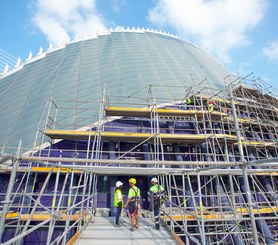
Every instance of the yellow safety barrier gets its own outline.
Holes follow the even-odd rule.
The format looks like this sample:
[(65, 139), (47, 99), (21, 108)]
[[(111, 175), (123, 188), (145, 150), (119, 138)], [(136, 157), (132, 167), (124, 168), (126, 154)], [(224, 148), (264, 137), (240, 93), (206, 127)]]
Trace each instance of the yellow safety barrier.
[(80, 234), (80, 230), (78, 230), (67, 243), (67, 245), (73, 245), (75, 241), (76, 241)]

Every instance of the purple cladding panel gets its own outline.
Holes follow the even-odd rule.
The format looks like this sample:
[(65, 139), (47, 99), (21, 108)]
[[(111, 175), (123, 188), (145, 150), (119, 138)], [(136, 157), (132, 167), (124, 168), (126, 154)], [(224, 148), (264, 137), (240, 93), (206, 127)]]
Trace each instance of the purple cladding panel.
[[(15, 228), (5, 228), (2, 239), (3, 244), (4, 243), (6, 242), (15, 236), (15, 232), (16, 232)], [(6, 222), (13, 222), (13, 220), (6, 220)]]
[(97, 202), (97, 208), (108, 208), (108, 203), (106, 202)]
[[(6, 193), (9, 181), (9, 179), (10, 175), (6, 174), (1, 174), (0, 183), (0, 201), (4, 201), (5, 197), (5, 193)], [(0, 206), (1, 208), (2, 210), (2, 204), (3, 206), (2, 202)]]
[[(20, 167), (28, 167), (29, 166), (29, 162), (27, 162), (21, 161), (19, 164)], [(34, 165), (34, 164), (33, 163), (33, 165)]]
[[(25, 237), (24, 241), (24, 245), (42, 245), (46, 244), (48, 233), (48, 228), (39, 228), (39, 229), (31, 233)], [(51, 241), (55, 240), (56, 238), (64, 232), (64, 228), (65, 224), (64, 222), (57, 222), (57, 226), (59, 226), (62, 228), (56, 227), (53, 233)], [(73, 228), (67, 233), (67, 237), (66, 241), (68, 242), (71, 237), (73, 236), (76, 231), (76, 228)], [(30, 225), (36, 225), (37, 223), (32, 221)]]
[(138, 132), (138, 125), (129, 123), (114, 121), (112, 121), (105, 124), (104, 132), (105, 131), (122, 132)]
[[(5, 199), (5, 194), (7, 191), (8, 186), (9, 182), (10, 176), (9, 174), (1, 174), (0, 181), (0, 202), (3, 202)], [(19, 186), (19, 185), (22, 180), (22, 178), (25, 176), (21, 173), (18, 173), (16, 177), (16, 180), (13, 187), (13, 191), (11, 192), (16, 193), (18, 190), (18, 193), (22, 193), (24, 186), (22, 185)], [(21, 197), (19, 196), (16, 197), (11, 200), (13, 200), (11, 209), (8, 211), (12, 212), (16, 212), (17, 211), (17, 207), (21, 200)], [(1, 203), (0, 206), (0, 210), (2, 210), (3, 203)]]
[(99, 193), (98, 192), (97, 197), (98, 202), (102, 203), (106, 203), (107, 202), (109, 198), (107, 193)]
[(193, 134), (196, 133), (192, 130), (192, 126), (190, 124), (192, 123), (186, 122), (178, 122), (176, 123), (175, 124), (175, 133), (178, 134)]
[(264, 196), (263, 194), (256, 192), (258, 193), (254, 194), (254, 198), (256, 199), (258, 203), (267, 202), (268, 201)]
[[(52, 204), (53, 196), (42, 196), (40, 200), (40, 203), (45, 206), (49, 208), (51, 208)], [(39, 205), (37, 209), (37, 211), (46, 211)]]

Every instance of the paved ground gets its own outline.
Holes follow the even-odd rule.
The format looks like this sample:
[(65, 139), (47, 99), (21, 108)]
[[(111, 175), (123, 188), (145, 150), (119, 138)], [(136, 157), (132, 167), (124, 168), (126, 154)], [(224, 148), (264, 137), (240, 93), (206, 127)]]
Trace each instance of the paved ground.
[(129, 218), (120, 218), (121, 227), (115, 227), (115, 217), (94, 217), (92, 221), (89, 226), (88, 225), (79, 238), (75, 243), (77, 245), (87, 245), (91, 244), (110, 245), (153, 245), (157, 244), (161, 245), (176, 244), (168, 231), (162, 226), (160, 230), (153, 229), (153, 223), (150, 218), (139, 218), (139, 229), (135, 229), (135, 231), (130, 231), (130, 223)]

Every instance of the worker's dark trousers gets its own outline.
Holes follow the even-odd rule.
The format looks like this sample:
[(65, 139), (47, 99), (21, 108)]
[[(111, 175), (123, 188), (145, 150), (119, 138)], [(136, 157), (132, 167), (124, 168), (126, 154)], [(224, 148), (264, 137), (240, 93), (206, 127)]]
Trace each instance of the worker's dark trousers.
[(160, 228), (159, 221), (159, 206), (155, 206), (154, 209), (155, 223), (155, 228), (158, 229)]
[(119, 218), (121, 214), (122, 206), (119, 205), (117, 208), (116, 219), (116, 225), (120, 224), (119, 223)]

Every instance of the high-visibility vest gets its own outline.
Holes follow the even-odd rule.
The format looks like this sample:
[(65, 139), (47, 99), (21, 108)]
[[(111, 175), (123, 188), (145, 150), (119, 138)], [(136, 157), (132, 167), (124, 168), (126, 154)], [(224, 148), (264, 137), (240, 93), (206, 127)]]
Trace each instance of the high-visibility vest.
[(214, 104), (208, 104), (208, 111), (211, 112), (214, 110)]
[(153, 203), (154, 207), (161, 207), (159, 206), (163, 205), (165, 197), (165, 190), (163, 186), (159, 185), (153, 185), (150, 189), (148, 193), (149, 196), (152, 203)]
[(117, 207), (118, 207), (118, 203), (121, 202), (122, 202), (122, 207), (124, 207), (124, 204), (123, 197), (122, 193), (120, 189), (116, 189), (115, 193), (114, 194), (114, 206)]
[(140, 195), (140, 189), (138, 187), (134, 186), (135, 187), (130, 188), (128, 194), (128, 198), (130, 198), (132, 200), (139, 199)]
[(150, 191), (154, 193), (155, 194), (159, 192), (163, 192), (164, 191), (164, 187), (160, 185), (153, 185), (150, 189)]

